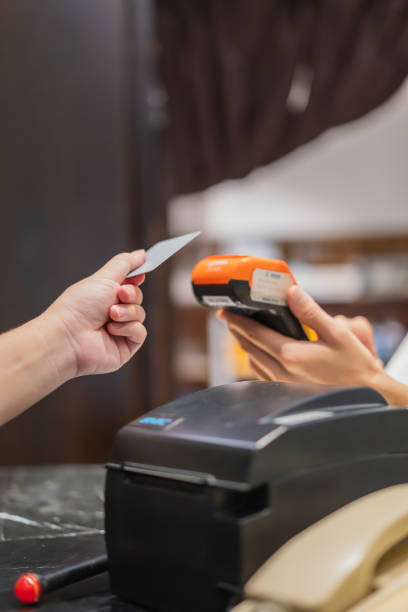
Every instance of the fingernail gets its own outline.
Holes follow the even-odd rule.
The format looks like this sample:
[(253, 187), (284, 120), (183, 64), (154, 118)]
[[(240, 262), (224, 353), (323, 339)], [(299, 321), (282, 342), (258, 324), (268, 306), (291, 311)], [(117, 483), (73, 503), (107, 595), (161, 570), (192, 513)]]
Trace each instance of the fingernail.
[(294, 305), (298, 304), (302, 301), (305, 296), (305, 295), (304, 291), (298, 286), (296, 285), (291, 287), (290, 291), (290, 295), (291, 301)]
[(224, 311), (223, 309), (219, 309), (218, 311), (217, 309), (216, 315), (218, 319), (223, 320), (224, 318)]
[(126, 314), (127, 310), (128, 309), (124, 306), (120, 305), (115, 305), (114, 308), (115, 313), (121, 318), (122, 317)]
[(140, 249), (132, 252), (131, 254), (133, 258), (137, 258), (137, 260), (144, 260), (146, 255), (146, 253), (144, 249)]

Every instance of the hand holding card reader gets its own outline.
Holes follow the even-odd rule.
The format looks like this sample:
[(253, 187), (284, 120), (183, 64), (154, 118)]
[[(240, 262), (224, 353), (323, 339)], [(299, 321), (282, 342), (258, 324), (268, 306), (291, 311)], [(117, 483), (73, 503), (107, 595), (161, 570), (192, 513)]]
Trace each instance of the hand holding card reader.
[(285, 335), (300, 340), (315, 340), (317, 337), (314, 331), (299, 322), (289, 309), (286, 300), (286, 293), (290, 286), (297, 283), (285, 261), (241, 255), (213, 255), (205, 258), (198, 262), (192, 271), (192, 284), (194, 293), (197, 299), (202, 305), (212, 307), (224, 307), (233, 312), (248, 316), (269, 327)]
[(342, 388), (254, 381), (233, 383), (187, 395), (153, 410), (122, 428), (116, 437), (107, 471), (106, 490), (106, 537), (112, 591), (122, 598), (154, 612), (224, 612), (241, 600), (243, 588), (250, 576), (289, 538), (336, 509), (372, 491), (408, 481), (408, 409), (389, 407), (379, 393), (368, 388)]

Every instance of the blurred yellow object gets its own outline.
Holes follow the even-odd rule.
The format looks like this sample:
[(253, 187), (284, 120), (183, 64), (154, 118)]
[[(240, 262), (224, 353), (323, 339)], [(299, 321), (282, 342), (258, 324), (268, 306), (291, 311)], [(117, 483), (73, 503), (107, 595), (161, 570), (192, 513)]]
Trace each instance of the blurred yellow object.
[(238, 343), (232, 336), (228, 335), (226, 338), (227, 344), (227, 355), (231, 362), (232, 369), (237, 379), (242, 379), (255, 378), (254, 374), (250, 366), (249, 359), (247, 354), (241, 347)]
[(302, 323), (301, 324), (307, 336), (309, 341), (316, 341), (318, 340), (318, 336), (316, 332), (311, 328)]

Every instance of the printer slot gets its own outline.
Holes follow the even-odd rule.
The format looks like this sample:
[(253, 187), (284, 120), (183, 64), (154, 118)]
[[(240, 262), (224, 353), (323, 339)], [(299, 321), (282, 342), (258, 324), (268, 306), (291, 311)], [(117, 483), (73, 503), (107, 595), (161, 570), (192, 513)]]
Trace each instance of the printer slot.
[(173, 479), (152, 475), (137, 473), (137, 477), (132, 471), (123, 470), (124, 478), (124, 482), (133, 484), (136, 480), (139, 486), (157, 488), (161, 490), (163, 489), (177, 491), (193, 495), (201, 494), (203, 490), (207, 485), (188, 482), (184, 482), (178, 479)]
[(241, 518), (253, 515), (268, 509), (269, 505), (269, 488), (267, 484), (263, 484), (247, 491), (221, 490), (214, 489), (213, 494), (213, 499), (214, 505), (220, 512), (232, 517)]

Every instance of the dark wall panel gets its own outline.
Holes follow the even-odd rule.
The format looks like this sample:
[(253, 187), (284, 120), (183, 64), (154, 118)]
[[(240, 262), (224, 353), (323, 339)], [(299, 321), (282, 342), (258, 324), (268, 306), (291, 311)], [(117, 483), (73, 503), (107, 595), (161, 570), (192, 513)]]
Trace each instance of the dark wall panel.
[[(2, 265), (0, 312), (0, 332), (12, 328), (39, 313), (68, 285), (93, 271), (116, 252), (138, 246), (130, 243), (136, 234), (128, 226), (130, 199), (126, 176), (128, 146), (125, 115), (124, 58), (122, 2), (107, 0), (2, 0), (0, 8), (0, 254)], [(0, 429), (0, 463), (19, 463), (92, 460), (103, 460), (107, 455), (112, 437), (119, 425), (138, 412), (139, 383), (135, 366), (128, 366), (121, 372), (107, 376), (72, 381), (13, 422)]]

